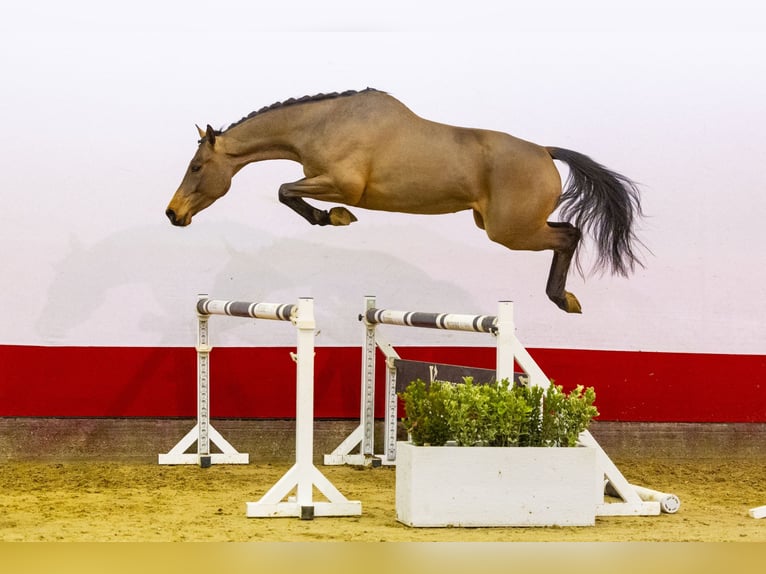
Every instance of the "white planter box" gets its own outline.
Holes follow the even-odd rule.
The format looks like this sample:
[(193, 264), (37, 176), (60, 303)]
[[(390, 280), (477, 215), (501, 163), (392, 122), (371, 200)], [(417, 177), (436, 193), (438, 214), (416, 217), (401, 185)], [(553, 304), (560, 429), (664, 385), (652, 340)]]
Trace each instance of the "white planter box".
[(596, 449), (583, 447), (563, 448), (529, 447), (419, 447), (407, 442), (398, 442), (396, 458), (396, 504), (397, 520), (409, 526), (427, 527), (538, 526), (589, 526), (595, 523), (596, 505), (603, 502), (603, 474), (596, 465)]

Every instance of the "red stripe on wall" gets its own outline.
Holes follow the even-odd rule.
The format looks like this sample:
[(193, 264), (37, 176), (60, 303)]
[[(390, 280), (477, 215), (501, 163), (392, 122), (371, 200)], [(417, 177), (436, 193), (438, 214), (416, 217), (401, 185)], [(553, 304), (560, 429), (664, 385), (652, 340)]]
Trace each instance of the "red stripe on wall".
[[(0, 346), (0, 416), (196, 417), (196, 352), (187, 348), (62, 347)], [(766, 422), (766, 356), (582, 350), (529, 349), (532, 356), (551, 379), (569, 389), (578, 384), (595, 387), (600, 420), (674, 422)], [(211, 416), (226, 418), (293, 418), (295, 411), (295, 365), (289, 354), (295, 348), (217, 348), (211, 354)], [(320, 347), (316, 348), (315, 415), (320, 418), (358, 418), (360, 397), (361, 349), (352, 347)], [(466, 347), (402, 347), (397, 349), (403, 358), (495, 368), (495, 348)], [(377, 365), (376, 416), (383, 416), (384, 363), (380, 357)]]

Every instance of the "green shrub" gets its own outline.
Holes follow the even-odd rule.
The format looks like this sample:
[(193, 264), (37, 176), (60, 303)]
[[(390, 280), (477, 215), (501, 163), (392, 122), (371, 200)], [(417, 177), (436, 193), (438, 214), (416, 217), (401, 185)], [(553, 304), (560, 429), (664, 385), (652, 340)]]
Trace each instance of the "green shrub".
[(427, 387), (423, 380), (417, 380), (408, 385), (406, 391), (400, 395), (403, 399), (406, 412), (413, 414), (404, 424), (413, 442), (418, 445), (429, 444), (435, 446), (442, 446), (449, 438), (449, 430), (445, 404), (445, 396), (449, 391), (450, 384), (436, 381)]
[(595, 392), (592, 388), (576, 387), (567, 395), (560, 386), (552, 384), (546, 389), (535, 387), (512, 387), (507, 380), (484, 385), (476, 385), (470, 377), (457, 384), (437, 380), (429, 385), (419, 379), (409, 384), (401, 394), (406, 414), (402, 421), (414, 444), (439, 446), (453, 440), (458, 446), (575, 446), (578, 438), (598, 412), (595, 406)]

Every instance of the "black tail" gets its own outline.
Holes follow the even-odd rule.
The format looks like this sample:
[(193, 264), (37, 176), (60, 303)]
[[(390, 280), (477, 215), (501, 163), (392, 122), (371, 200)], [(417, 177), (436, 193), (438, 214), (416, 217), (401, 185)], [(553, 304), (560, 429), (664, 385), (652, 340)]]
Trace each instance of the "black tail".
[(569, 167), (569, 174), (559, 201), (560, 217), (594, 238), (598, 251), (598, 257), (594, 267), (597, 271), (609, 268), (612, 273), (625, 276), (634, 270), (636, 265), (643, 266), (636, 253), (637, 245), (641, 245), (633, 230), (635, 220), (643, 215), (638, 187), (629, 179), (608, 169), (582, 154), (568, 150), (548, 146), (548, 151), (552, 158), (566, 163)]

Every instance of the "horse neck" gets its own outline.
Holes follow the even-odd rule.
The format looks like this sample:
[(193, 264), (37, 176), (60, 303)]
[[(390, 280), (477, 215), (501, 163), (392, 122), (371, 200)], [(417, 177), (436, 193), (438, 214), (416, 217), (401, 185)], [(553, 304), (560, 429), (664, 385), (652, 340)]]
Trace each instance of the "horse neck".
[(303, 141), (310, 137), (311, 127), (317, 122), (299, 106), (293, 106), (289, 108), (270, 111), (253, 117), (226, 130), (220, 137), (224, 139), (226, 154), (234, 163), (237, 170), (252, 162), (276, 159), (284, 159), (300, 161), (300, 151)]

